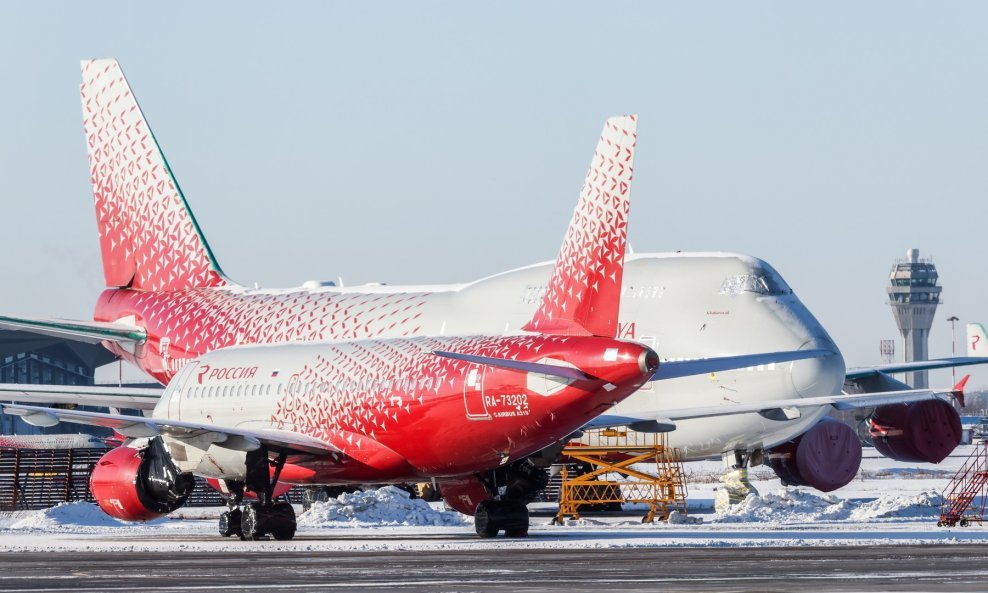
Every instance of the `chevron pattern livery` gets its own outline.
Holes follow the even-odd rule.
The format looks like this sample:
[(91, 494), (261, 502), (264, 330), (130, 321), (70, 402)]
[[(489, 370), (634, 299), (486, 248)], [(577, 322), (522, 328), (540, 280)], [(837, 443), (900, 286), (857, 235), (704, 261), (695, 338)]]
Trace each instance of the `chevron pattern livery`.
[(187, 288), (220, 286), (226, 283), (198, 229), (184, 198), (116, 61), (104, 59), (82, 62), (83, 81), (80, 92), (105, 277), (107, 286), (152, 290), (171, 290)]
[(540, 307), (533, 320), (525, 329), (546, 333), (588, 334), (609, 337), (615, 336), (623, 274), (623, 269), (637, 124), (636, 115), (608, 118), (596, 149), (575, 211), (556, 262), (554, 272)]

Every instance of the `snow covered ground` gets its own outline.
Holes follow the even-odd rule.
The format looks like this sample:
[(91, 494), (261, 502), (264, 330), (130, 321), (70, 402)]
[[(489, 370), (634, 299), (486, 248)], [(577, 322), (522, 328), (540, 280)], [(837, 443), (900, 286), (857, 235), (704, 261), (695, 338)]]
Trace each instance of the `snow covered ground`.
[(244, 542), (234, 539), (221, 539), (216, 533), (216, 518), (222, 509), (183, 509), (168, 518), (141, 524), (126, 524), (108, 517), (92, 505), (73, 503), (43, 511), (29, 511), (0, 515), (0, 550), (13, 551), (77, 550), (136, 551), (177, 550), (217, 551), (260, 547), (272, 550), (362, 550), (637, 547), (666, 546), (754, 546), (988, 542), (988, 527), (938, 528), (939, 494), (971, 449), (963, 447), (941, 465), (901, 464), (869, 453), (856, 480), (836, 493), (824, 494), (804, 488), (783, 488), (768, 468), (755, 468), (750, 475), (759, 493), (723, 515), (713, 514), (713, 500), (722, 468), (718, 461), (686, 464), (689, 481), (689, 515), (667, 523), (641, 524), (639, 514), (593, 516), (561, 526), (550, 525), (551, 505), (533, 505), (533, 510), (544, 512), (533, 517), (530, 538), (481, 540), (474, 535), (471, 519), (419, 500), (409, 500), (404, 492), (393, 488), (354, 494), (316, 506), (299, 517), (299, 532), (292, 542)]

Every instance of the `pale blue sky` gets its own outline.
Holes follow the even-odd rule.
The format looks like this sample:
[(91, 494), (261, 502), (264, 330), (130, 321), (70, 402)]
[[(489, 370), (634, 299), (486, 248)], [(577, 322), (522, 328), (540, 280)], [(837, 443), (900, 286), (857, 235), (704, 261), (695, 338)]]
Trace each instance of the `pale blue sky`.
[[(78, 60), (91, 56), (119, 59), (220, 263), (239, 282), (286, 287), (311, 279), (421, 283), (465, 281), (555, 256), (604, 117), (634, 111), (641, 115), (630, 236), (636, 251), (729, 250), (760, 256), (776, 267), (837, 340), (851, 365), (878, 362), (878, 340), (898, 335), (883, 293), (890, 265), (911, 246), (935, 258), (945, 289), (930, 342), (933, 356), (950, 354), (949, 315), (988, 322), (985, 225), (988, 189), (988, 6), (982, 3), (862, 2), (796, 3), (381, 3), (91, 3), (4, 3), (0, 8), (0, 161), (5, 219), (0, 239), (4, 257), (0, 310), (14, 314), (88, 317), (102, 284), (78, 99)], [(975, 371), (975, 384), (988, 384), (988, 370)]]

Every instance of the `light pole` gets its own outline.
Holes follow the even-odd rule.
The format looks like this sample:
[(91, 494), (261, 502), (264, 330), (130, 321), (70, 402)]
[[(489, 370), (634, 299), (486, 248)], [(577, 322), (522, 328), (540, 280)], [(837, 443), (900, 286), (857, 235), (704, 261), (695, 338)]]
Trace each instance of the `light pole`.
[[(951, 324), (952, 346), (952, 357), (956, 357), (956, 346), (955, 323), (960, 319), (956, 316), (952, 316), (947, 319)], [(952, 367), (952, 383), (956, 386), (956, 367)]]

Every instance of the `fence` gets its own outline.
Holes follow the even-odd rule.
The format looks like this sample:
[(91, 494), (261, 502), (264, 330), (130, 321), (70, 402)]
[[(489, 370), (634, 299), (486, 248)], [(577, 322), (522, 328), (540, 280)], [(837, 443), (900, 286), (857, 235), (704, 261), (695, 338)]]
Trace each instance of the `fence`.
[[(48, 508), (64, 502), (79, 501), (95, 502), (89, 488), (89, 477), (99, 459), (108, 449), (101, 448), (37, 449), (0, 447), (0, 511), (30, 510)], [(196, 477), (196, 485), (185, 506), (221, 506), (226, 503), (219, 492), (209, 486), (204, 479)], [(302, 491), (297, 486), (288, 492), (288, 499), (294, 503), (302, 503)]]

